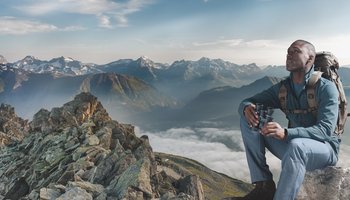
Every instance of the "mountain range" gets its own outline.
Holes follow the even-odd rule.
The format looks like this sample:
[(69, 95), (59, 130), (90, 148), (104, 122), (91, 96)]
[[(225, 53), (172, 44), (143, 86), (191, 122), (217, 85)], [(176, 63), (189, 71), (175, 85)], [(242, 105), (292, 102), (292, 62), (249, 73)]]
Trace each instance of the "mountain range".
[(149, 111), (158, 107), (172, 107), (176, 106), (176, 102), (162, 94), (151, 85), (139, 79), (125, 75), (113, 73), (90, 74), (78, 76), (55, 77), (54, 74), (46, 74), (24, 73), (16, 69), (14, 71), (8, 70), (0, 72), (0, 98), (2, 103), (7, 103), (15, 106), (17, 112), (22, 116), (28, 118), (42, 107), (47, 108), (57, 107), (73, 97), (78, 93), (83, 91), (93, 93), (98, 96), (105, 106), (111, 111), (111, 115), (116, 116), (116, 118), (126, 122), (130, 122), (130, 118), (137, 113)]
[(98, 69), (97, 64), (85, 64), (81, 62), (68, 57), (62, 57), (54, 58), (49, 61), (43, 61), (38, 59), (33, 56), (28, 56), (16, 62), (9, 64), (12, 68), (21, 69), (35, 73), (51, 73), (57, 76), (72, 76), (88, 74), (95, 73), (101, 73), (102, 71)]
[[(152, 85), (165, 94), (181, 101), (189, 101), (202, 91), (216, 87), (227, 86), (227, 85), (237, 87), (247, 84), (265, 75), (276, 76), (287, 75), (286, 73), (282, 74), (284, 70), (270, 70), (279, 67), (275, 66), (269, 66), (263, 69), (253, 63), (246, 65), (239, 65), (219, 59), (202, 58), (196, 61), (190, 61), (182, 60), (173, 62), (172, 65), (155, 62), (144, 56), (135, 60), (131, 59), (122, 59), (106, 64), (100, 65), (89, 63), (87, 64), (68, 57), (62, 57), (54, 58), (49, 61), (41, 60), (32, 56), (25, 56), (27, 57), (13, 63), (7, 63), (6, 66), (16, 69), (39, 74), (52, 74), (56, 77), (69, 76), (75, 76), (91, 74), (111, 72), (121, 74), (129, 75), (140, 79)], [(272, 73), (274, 71), (277, 73)]]
[[(155, 62), (146, 57), (141, 57), (135, 60), (131, 59), (121, 59), (104, 65), (88, 64), (66, 57), (53, 58), (49, 61), (44, 61), (28, 55), (23, 59), (10, 64), (1, 55), (2, 64), (0, 64), (0, 101), (13, 105), (21, 116), (29, 118), (41, 107), (50, 108), (58, 106), (71, 99), (79, 92), (90, 92), (98, 97), (113, 117), (121, 121), (138, 125), (144, 128), (167, 128), (177, 126), (212, 126), (229, 127), (236, 126), (238, 121), (237, 106), (242, 99), (250, 96), (274, 84), (289, 74), (283, 66), (269, 66), (262, 68), (253, 63), (246, 65), (240, 65), (218, 59), (202, 58), (196, 61), (179, 60), (169, 65)], [(347, 94), (350, 87), (350, 80), (344, 78), (350, 76), (350, 68), (340, 68), (340, 72)]]

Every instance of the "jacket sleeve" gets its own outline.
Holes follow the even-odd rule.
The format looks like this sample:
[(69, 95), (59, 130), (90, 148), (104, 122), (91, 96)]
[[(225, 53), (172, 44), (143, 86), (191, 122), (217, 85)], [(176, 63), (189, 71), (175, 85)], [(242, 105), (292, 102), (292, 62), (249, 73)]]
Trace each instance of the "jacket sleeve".
[(252, 104), (261, 103), (266, 106), (269, 107), (276, 108), (280, 108), (279, 97), (278, 99), (279, 90), (281, 83), (277, 83), (269, 88), (249, 98), (243, 100), (240, 104), (238, 110), (240, 116), (244, 116), (243, 112), (245, 107), (248, 105)]
[(316, 124), (309, 127), (305, 127), (287, 128), (288, 134), (287, 140), (290, 140), (294, 138), (309, 138), (314, 139), (320, 141), (329, 141), (331, 136), (335, 129), (337, 121), (338, 115), (338, 92), (334, 83), (328, 82), (321, 87), (320, 86), (316, 95), (319, 97), (318, 104), (318, 111), (317, 115)]

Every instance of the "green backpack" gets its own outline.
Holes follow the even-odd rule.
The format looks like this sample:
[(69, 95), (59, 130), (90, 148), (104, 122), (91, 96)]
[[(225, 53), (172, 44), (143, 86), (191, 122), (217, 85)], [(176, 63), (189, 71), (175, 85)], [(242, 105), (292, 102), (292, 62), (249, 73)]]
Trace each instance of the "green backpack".
[(339, 65), (337, 58), (330, 52), (321, 51), (317, 53), (315, 58), (314, 67), (314, 72), (311, 76), (307, 84), (307, 99), (309, 108), (304, 110), (288, 110), (286, 106), (287, 94), (287, 89), (283, 80), (279, 92), (279, 98), (281, 106), (281, 109), (285, 114), (290, 113), (301, 114), (312, 113), (316, 116), (317, 115), (318, 107), (317, 103), (315, 99), (315, 87), (321, 76), (333, 82), (336, 86), (339, 93), (339, 108), (337, 124), (335, 131), (336, 134), (339, 135), (343, 134), (345, 125), (347, 118), (350, 114), (347, 111), (347, 101), (340, 77), (338, 73)]

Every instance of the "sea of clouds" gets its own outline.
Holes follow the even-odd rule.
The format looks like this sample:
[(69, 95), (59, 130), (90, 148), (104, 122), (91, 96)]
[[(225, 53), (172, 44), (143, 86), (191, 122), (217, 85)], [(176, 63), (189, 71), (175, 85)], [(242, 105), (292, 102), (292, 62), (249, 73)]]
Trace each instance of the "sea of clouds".
[[(153, 132), (144, 131), (136, 127), (136, 134), (139, 136), (144, 135), (148, 135), (151, 146), (155, 152), (162, 152), (187, 157), (198, 161), (211, 169), (225, 174), (232, 177), (246, 182), (250, 182), (250, 177), (243, 142), (239, 130), (229, 130), (214, 128), (190, 128), (173, 128), (165, 131)], [(271, 154), (268, 151), (266, 155), (268, 164), (274, 176), (274, 178), (277, 182), (279, 176), (281, 161)], [(342, 144), (339, 160), (337, 166), (348, 167), (350, 166), (350, 146), (346, 144)]]

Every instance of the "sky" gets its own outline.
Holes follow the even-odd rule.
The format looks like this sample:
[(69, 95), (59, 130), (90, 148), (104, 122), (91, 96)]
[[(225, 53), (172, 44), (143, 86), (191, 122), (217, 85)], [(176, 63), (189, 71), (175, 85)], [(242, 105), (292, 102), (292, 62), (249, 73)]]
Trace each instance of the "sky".
[(324, 50), (333, 52), (338, 58), (341, 64), (348, 65), (350, 60), (350, 27), (347, 23), (350, 19), (350, 1), (346, 0), (15, 0), (0, 0), (0, 55), (4, 56), (10, 63), (21, 59), (28, 55), (34, 56), (42, 60), (49, 60), (55, 57), (66, 56), (87, 63), (105, 64), (114, 61), (127, 58), (136, 59), (142, 56), (146, 56), (156, 62), (171, 63), (177, 60), (197, 60), (204, 56), (213, 59), (218, 58), (238, 64), (281, 65), (285, 65), (286, 50), (291, 43), (298, 39), (305, 39), (314, 44), (317, 50)]

